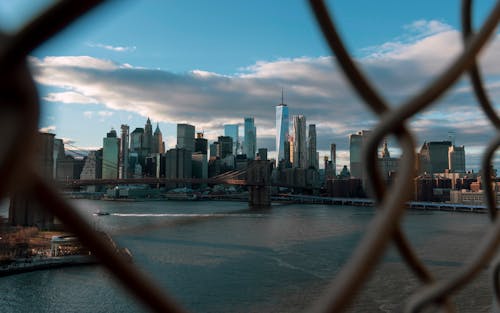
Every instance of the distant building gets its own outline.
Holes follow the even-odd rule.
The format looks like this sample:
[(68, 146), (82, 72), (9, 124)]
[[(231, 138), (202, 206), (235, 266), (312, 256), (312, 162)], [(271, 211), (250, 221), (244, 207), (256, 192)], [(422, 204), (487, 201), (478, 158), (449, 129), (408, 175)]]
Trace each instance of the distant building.
[(82, 171), (80, 175), (80, 179), (84, 180), (88, 180), (101, 179), (102, 177), (102, 149), (95, 151), (90, 151), (85, 161)]
[(65, 149), (64, 144), (62, 139), (55, 138), (54, 141), (54, 153), (53, 158), (54, 166), (53, 177), (57, 177), (57, 164), (59, 160), (64, 160), (65, 158)]
[(267, 156), (268, 151), (267, 148), (259, 148), (258, 151), (258, 156), (260, 160), (266, 160), (268, 159)]
[(135, 128), (133, 132), (130, 135), (130, 151), (135, 152), (140, 156), (144, 155), (142, 151), (143, 143), (144, 128)]
[(122, 124), (121, 127), (120, 153), (119, 158), (119, 178), (127, 178), (129, 177), (128, 172), (129, 174), (129, 163), (128, 165), (129, 157), (129, 126), (127, 125)]
[(388, 148), (387, 140), (384, 140), (383, 150), (382, 153), (381, 157), (378, 158), (378, 165), (379, 169), (383, 176), (383, 178), (387, 181), (389, 181), (392, 176), (393, 172), (394, 174), (398, 168), (399, 164), (399, 160), (400, 159), (391, 157)]
[(157, 122), (157, 126), (154, 132), (153, 136), (153, 140), (152, 153), (158, 153), (162, 154), (165, 153), (165, 142), (164, 144), (162, 133), (160, 129), (159, 130), (159, 125)]
[(464, 173), (466, 172), (465, 163), (465, 149), (463, 145), (461, 146), (453, 146), (453, 145), (448, 148), (449, 171), (455, 173)]
[(355, 134), (351, 134), (349, 138), (350, 162), (350, 172), (351, 176), (359, 178), (364, 179), (364, 170), (362, 164), (362, 151), (366, 143), (368, 137), (371, 132), (367, 130), (363, 130)]
[(246, 117), (244, 120), (244, 134), (243, 153), (246, 154), (247, 158), (251, 160), (255, 159), (256, 151), (256, 128), (254, 122), (254, 118), (252, 117)]
[(192, 177), (194, 178), (207, 179), (208, 177), (208, 166), (207, 153), (196, 152), (192, 154)]
[(192, 178), (192, 151), (184, 148), (175, 148), (167, 151), (166, 154), (165, 167), (166, 165), (166, 178)]
[(204, 138), (204, 137), (203, 133), (199, 132), (196, 135), (195, 143), (195, 147), (194, 152), (202, 153), (203, 154), (207, 155), (208, 151), (208, 140)]
[(277, 164), (284, 159), (286, 163), (285, 143), (288, 139), (289, 133), (289, 117), (288, 106), (283, 103), (283, 96), (280, 104), (276, 106), (276, 143), (277, 159), (276, 157)]
[(217, 142), (213, 142), (215, 143), (210, 144), (210, 159), (215, 158), (218, 156), (219, 146), (218, 148), (219, 143)]
[(151, 153), (153, 152), (153, 136), (152, 125), (150, 119), (148, 118), (144, 128), (143, 140), (142, 142), (143, 156), (145, 157)]
[(73, 156), (67, 155), (63, 159), (59, 159), (57, 163), (57, 173), (56, 180), (67, 180), (80, 179), (82, 170), (84, 166), (85, 161), (82, 159), (75, 159)]
[(233, 142), (232, 152), (233, 156), (238, 154), (239, 146), (239, 125), (237, 124), (227, 124), (225, 125), (224, 126), (224, 136), (228, 136), (232, 138)]
[(217, 150), (218, 148), (217, 155), (217, 156), (221, 158), (225, 158), (229, 155), (232, 155), (233, 147), (233, 138), (229, 136), (219, 136), (218, 139), (218, 143)]
[(317, 150), (317, 144), (316, 125), (314, 124), (310, 124), (309, 126), (308, 139), (308, 144), (307, 149), (308, 151), (307, 156), (308, 166), (309, 168), (313, 168), (317, 170), (319, 169), (319, 162)]
[(113, 128), (107, 135), (103, 140), (103, 164), (102, 179), (117, 179), (118, 177), (119, 154), (120, 148), (120, 140), (117, 136), (116, 132)]
[(332, 163), (333, 175), (335, 178), (336, 174), (336, 144), (334, 143), (333, 142), (330, 146), (330, 160)]
[(185, 124), (177, 124), (177, 143), (176, 148), (180, 149), (184, 149), (188, 150), (192, 152), (195, 151), (195, 128), (193, 125)]
[(297, 115), (293, 117), (294, 136), (293, 137), (293, 167), (306, 168), (307, 166), (307, 152), (306, 146), (307, 148), (306, 127), (306, 117), (302, 115)]
[(421, 174), (426, 174), (441, 173), (448, 169), (449, 165), (448, 155), (449, 149), (452, 145), (452, 141), (433, 141), (429, 142), (424, 142), (420, 150), (419, 155), (419, 163), (420, 167), (419, 172)]

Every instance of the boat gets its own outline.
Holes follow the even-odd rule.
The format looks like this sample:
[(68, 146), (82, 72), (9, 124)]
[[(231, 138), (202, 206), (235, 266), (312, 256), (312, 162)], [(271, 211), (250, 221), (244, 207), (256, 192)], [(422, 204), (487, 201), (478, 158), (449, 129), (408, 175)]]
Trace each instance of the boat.
[(99, 216), (103, 216), (110, 215), (110, 214), (109, 212), (97, 211), (98, 212), (94, 213), (94, 215)]

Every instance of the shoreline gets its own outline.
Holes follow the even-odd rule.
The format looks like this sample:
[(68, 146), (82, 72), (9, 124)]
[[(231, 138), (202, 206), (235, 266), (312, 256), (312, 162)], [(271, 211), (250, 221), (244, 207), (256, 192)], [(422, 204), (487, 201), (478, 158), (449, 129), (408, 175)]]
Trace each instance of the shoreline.
[(45, 270), (65, 267), (69, 267), (87, 265), (94, 265), (99, 263), (95, 257), (91, 255), (72, 255), (70, 256), (55, 257), (33, 258), (17, 259), (9, 264), (0, 265), (0, 277), (1, 277), (30, 272), (41, 270)]

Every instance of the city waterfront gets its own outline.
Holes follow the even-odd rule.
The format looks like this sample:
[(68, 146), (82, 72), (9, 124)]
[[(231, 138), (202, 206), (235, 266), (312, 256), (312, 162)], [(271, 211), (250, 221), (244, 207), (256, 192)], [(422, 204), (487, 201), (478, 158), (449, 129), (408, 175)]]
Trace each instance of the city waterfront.
[[(134, 262), (176, 297), (183, 306), (194, 312), (300, 312), (321, 295), (323, 289), (346, 261), (373, 215), (373, 208), (311, 204), (274, 205), (271, 210), (249, 211), (246, 203), (217, 201), (185, 202), (172, 201), (158, 202), (117, 202), (90, 200), (73, 200), (75, 204), (92, 224), (108, 232), (120, 245), (129, 249), (134, 256)], [(107, 272), (98, 266), (84, 266), (33, 272), (0, 278), (1, 312), (136, 312), (142, 309), (128, 294), (124, 293)], [(469, 252), (476, 246), (489, 222), (486, 215), (445, 212), (409, 211), (404, 223), (404, 228), (422, 258), (438, 276), (444, 277), (456, 271), (466, 260)], [(403, 264), (395, 251), (391, 249), (354, 305), (352, 312), (396, 312), (406, 298), (417, 285), (417, 281)], [(456, 297), (461, 312), (488, 312), (491, 302), (490, 281), (486, 271)], [(104, 216), (92, 215), (97, 211), (111, 213)], [(7, 210), (2, 208), (0, 215), (6, 216)]]

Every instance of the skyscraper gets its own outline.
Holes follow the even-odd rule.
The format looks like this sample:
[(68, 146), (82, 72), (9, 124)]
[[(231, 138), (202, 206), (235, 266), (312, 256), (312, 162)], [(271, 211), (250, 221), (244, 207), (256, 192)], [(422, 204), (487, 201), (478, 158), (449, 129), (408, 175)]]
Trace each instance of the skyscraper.
[(448, 151), (449, 167), (450, 172), (457, 173), (464, 173), (466, 172), (465, 167), (465, 150), (463, 145), (461, 146), (457, 146), (451, 145), (453, 146), (450, 146)]
[(232, 138), (233, 141), (232, 154), (236, 156), (239, 148), (239, 125), (237, 124), (227, 124), (225, 125), (224, 126), (224, 136), (228, 136)]
[(219, 150), (217, 154), (220, 158), (224, 158), (227, 156), (232, 154), (233, 144), (233, 138), (229, 136), (219, 136), (218, 139), (218, 144), (219, 142), (218, 148)]
[(129, 165), (129, 126), (127, 125), (122, 124), (121, 127), (121, 139), (120, 146), (119, 169), (119, 178), (127, 178), (129, 177), (128, 173)]
[(349, 137), (350, 162), (350, 174), (354, 177), (363, 179), (364, 175), (364, 172), (362, 164), (362, 150), (366, 142), (368, 135), (372, 132), (367, 130), (363, 130), (355, 134), (351, 134)]
[(256, 128), (254, 124), (254, 118), (252, 117), (246, 117), (244, 120), (244, 136), (243, 153), (246, 154), (247, 158), (250, 159), (254, 159), (256, 154)]
[(162, 133), (159, 128), (159, 124), (157, 122), (157, 126), (154, 132), (153, 136), (153, 140), (152, 153), (165, 153), (165, 145), (163, 141)]
[(306, 153), (307, 149), (306, 150), (307, 145), (306, 132), (306, 117), (302, 115), (295, 115), (293, 118), (294, 135), (293, 148), (293, 167), (306, 168), (307, 166), (307, 157)]
[(419, 162), (420, 166), (419, 171), (420, 174), (426, 173), (430, 174), (437, 173), (442, 173), (449, 168), (449, 161), (448, 156), (449, 148), (453, 146), (451, 141), (432, 141), (430, 142), (424, 142), (420, 150), (419, 157)]
[(287, 105), (283, 103), (283, 92), (282, 94), (282, 99), (281, 104), (276, 106), (276, 140), (277, 162), (285, 159), (285, 142), (287, 141), (289, 133), (289, 114)]
[(207, 155), (208, 145), (208, 140), (204, 138), (204, 134), (202, 132), (198, 132), (196, 135), (195, 144), (195, 148), (194, 152), (197, 152)]
[(334, 143), (332, 143), (330, 149), (330, 156), (332, 164), (333, 170), (333, 176), (336, 176), (336, 144)]
[(112, 129), (107, 135), (103, 140), (103, 154), (102, 177), (104, 179), (114, 179), (118, 178), (119, 153), (120, 149), (120, 140), (117, 136), (116, 130)]
[(307, 155), (308, 163), (309, 167), (311, 167), (317, 170), (319, 169), (319, 162), (317, 154), (317, 141), (316, 128), (315, 124), (310, 124), (309, 126), (308, 139), (308, 157)]
[(185, 124), (177, 124), (177, 143), (176, 147), (180, 149), (184, 149), (188, 150), (192, 152), (195, 150), (195, 128), (193, 125)]
[(142, 128), (135, 128), (133, 132), (130, 135), (130, 150), (139, 154), (142, 154), (142, 149), (143, 143), (142, 145), (143, 139), (144, 129)]
[(144, 130), (144, 134), (143, 143), (142, 141), (143, 147), (142, 145), (144, 156), (146, 156), (151, 153), (152, 153), (153, 147), (153, 136), (152, 125), (150, 120), (148, 117)]

